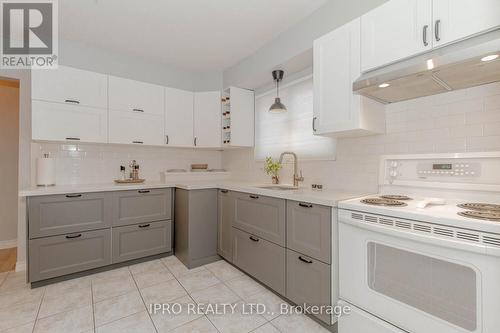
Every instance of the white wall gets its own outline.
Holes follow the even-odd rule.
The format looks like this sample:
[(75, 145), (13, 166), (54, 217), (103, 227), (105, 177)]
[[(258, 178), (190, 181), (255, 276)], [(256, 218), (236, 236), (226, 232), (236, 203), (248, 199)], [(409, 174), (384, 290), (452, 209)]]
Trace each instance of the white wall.
[[(315, 39), (356, 18), (388, 0), (331, 0), (308, 17), (291, 28), (287, 30), (253, 54), (232, 67), (225, 70), (223, 74), (223, 82), (224, 88), (231, 85), (254, 89), (265, 83), (256, 81), (257, 77), (266, 76), (271, 83), (272, 79), (270, 72), (273, 68), (280, 67), (291, 62), (301, 61), (304, 62), (303, 67), (297, 69), (300, 70), (313, 65), (306, 59), (295, 60), (309, 51), (312, 47)], [(292, 64), (293, 69), (301, 66), (299, 64)], [(283, 10), (283, 15), (286, 15), (286, 10)], [(278, 20), (280, 13), (277, 13)]]
[(196, 73), (184, 70), (168, 64), (152, 62), (129, 54), (113, 53), (93, 46), (66, 40), (60, 40), (59, 45), (59, 64), (68, 66), (137, 80), (171, 87), (193, 91), (216, 90), (221, 90), (222, 84), (222, 73), (217, 72), (203, 73)]
[(1, 172), (0, 181), (0, 248), (15, 247), (15, 243), (17, 238), (17, 201), (18, 179), (19, 123), (19, 93), (18, 82), (1, 80), (0, 85), (0, 131), (0, 168)]
[(160, 181), (160, 171), (181, 168), (189, 170), (192, 163), (208, 163), (210, 168), (221, 168), (221, 152), (212, 150), (181, 149), (160, 147), (138, 147), (126, 145), (71, 144), (59, 143), (42, 143), (32, 142), (31, 147), (32, 164), (31, 183), (35, 185), (35, 160), (47, 153), (56, 159), (56, 184), (60, 185), (71, 184), (86, 184), (111, 183), (115, 179), (120, 179), (121, 174), (119, 170), (121, 164), (128, 168), (129, 162), (134, 159), (140, 164), (140, 176), (148, 181)]
[[(500, 83), (461, 90), (433, 96), (387, 105), (386, 118), (387, 134), (356, 138), (346, 138), (337, 140), (337, 161), (301, 162), (299, 157), (299, 166), (303, 171), (305, 179), (304, 185), (309, 187), (311, 183), (322, 183), (327, 188), (341, 189), (364, 192), (377, 192), (378, 165), (379, 157), (384, 154), (400, 154), (493, 151), (500, 151)], [(231, 171), (233, 176), (258, 182), (271, 181), (262, 169), (262, 163), (254, 162), (253, 149), (240, 150), (228, 151), (223, 152), (223, 166)], [(291, 183), (291, 171), (288, 165), (282, 172), (282, 180)]]

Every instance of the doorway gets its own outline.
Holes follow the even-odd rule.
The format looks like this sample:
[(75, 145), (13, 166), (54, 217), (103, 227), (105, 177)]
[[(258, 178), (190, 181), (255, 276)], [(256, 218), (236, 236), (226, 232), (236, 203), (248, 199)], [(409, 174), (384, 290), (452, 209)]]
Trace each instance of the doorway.
[(18, 188), (19, 134), (19, 80), (13, 80), (0, 78), (0, 272), (14, 270), (16, 263), (17, 232), (18, 218)]

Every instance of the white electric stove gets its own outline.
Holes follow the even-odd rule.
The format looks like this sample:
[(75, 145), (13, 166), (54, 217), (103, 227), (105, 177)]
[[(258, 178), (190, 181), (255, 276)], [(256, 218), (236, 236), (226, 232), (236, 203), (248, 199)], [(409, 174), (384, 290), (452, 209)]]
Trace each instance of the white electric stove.
[(485, 333), (500, 332), (500, 233), (500, 152), (480, 153), (386, 156), (381, 159), (380, 170), (380, 194), (339, 202), (339, 251), (340, 299), (353, 307), (354, 314), (339, 317), (339, 333), (355, 333), (364, 328), (369, 332), (456, 333), (462, 332)]

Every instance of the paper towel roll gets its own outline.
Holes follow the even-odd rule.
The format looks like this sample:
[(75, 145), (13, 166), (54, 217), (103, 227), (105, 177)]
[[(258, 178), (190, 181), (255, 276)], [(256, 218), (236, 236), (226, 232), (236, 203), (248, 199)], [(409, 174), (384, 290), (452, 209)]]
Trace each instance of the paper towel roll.
[(46, 157), (38, 158), (36, 162), (36, 181), (38, 186), (50, 186), (55, 185), (56, 181), (56, 166), (54, 158)]

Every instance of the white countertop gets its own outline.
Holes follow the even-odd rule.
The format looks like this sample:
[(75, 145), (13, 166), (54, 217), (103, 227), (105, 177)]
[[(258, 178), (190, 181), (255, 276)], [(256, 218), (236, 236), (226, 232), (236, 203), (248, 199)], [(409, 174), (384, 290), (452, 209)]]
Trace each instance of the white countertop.
[(274, 197), (291, 200), (302, 201), (315, 204), (336, 207), (338, 201), (358, 197), (366, 193), (356, 193), (339, 190), (325, 190), (319, 191), (306, 188), (300, 188), (296, 190), (280, 190), (259, 188), (258, 186), (268, 186), (272, 184), (252, 184), (238, 181), (216, 180), (209, 181), (188, 181), (168, 182), (164, 183), (158, 182), (147, 182), (140, 184), (117, 184), (113, 183), (95, 184), (65, 185), (60, 185), (48, 187), (35, 187), (26, 189), (19, 192), (19, 196), (25, 197), (77, 193), (104, 192), (110, 191), (133, 190), (163, 188), (178, 188), (188, 190), (210, 189), (215, 188)]

